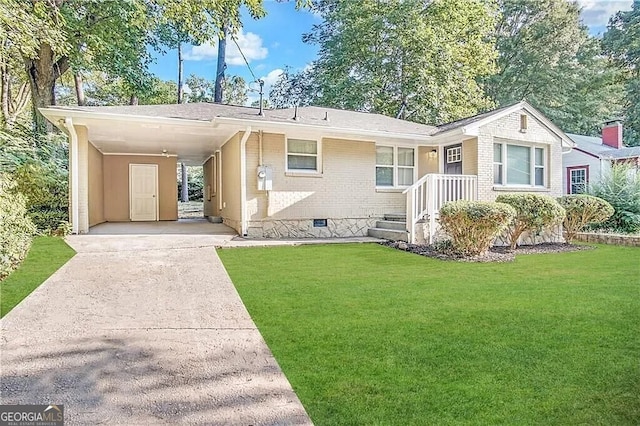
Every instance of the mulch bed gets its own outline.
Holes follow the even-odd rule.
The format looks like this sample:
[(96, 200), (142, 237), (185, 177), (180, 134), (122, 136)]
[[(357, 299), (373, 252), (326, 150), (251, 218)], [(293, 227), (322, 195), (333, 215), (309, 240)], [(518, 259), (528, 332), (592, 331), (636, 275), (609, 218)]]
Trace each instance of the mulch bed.
[(594, 249), (597, 247), (585, 245), (575, 245), (563, 243), (545, 243), (536, 245), (519, 247), (515, 250), (510, 250), (509, 247), (492, 247), (486, 254), (478, 256), (464, 256), (454, 252), (446, 247), (442, 248), (431, 245), (410, 244), (400, 241), (388, 241), (379, 243), (392, 248), (442, 260), (465, 262), (512, 262), (517, 254), (529, 254), (569, 252)]

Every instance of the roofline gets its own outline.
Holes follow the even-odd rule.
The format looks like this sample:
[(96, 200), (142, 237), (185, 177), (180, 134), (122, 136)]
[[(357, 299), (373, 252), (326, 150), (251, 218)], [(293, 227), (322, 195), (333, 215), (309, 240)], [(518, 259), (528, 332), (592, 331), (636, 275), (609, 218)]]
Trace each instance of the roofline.
[(91, 119), (100, 118), (110, 120), (129, 121), (134, 122), (145, 121), (160, 124), (168, 124), (195, 125), (199, 127), (211, 127), (213, 120), (207, 121), (182, 118), (164, 117), (158, 117), (143, 115), (120, 114), (114, 113), (91, 111), (81, 111), (73, 109), (55, 108), (39, 108), (40, 112), (55, 125), (58, 126), (57, 119), (62, 119), (67, 117)]
[(432, 137), (427, 134), (403, 133), (379, 131), (316, 125), (303, 123), (291, 123), (266, 119), (251, 119), (215, 116), (209, 121), (180, 118), (160, 117), (91, 111), (80, 111), (75, 109), (53, 108), (39, 108), (40, 112), (57, 127), (61, 124), (57, 121), (68, 117), (90, 119), (100, 118), (110, 120), (137, 122), (144, 121), (152, 123), (171, 125), (194, 125), (200, 127), (216, 127), (221, 124), (246, 125), (274, 128), (280, 127), (329, 131), (336, 133), (343, 133), (368, 137), (381, 137), (414, 140), (426, 142), (430, 141)]
[(589, 155), (595, 158), (601, 159), (602, 158), (600, 155), (589, 152), (578, 146), (575, 146), (574, 149), (578, 151), (587, 155)]
[(520, 109), (524, 109), (526, 110), (537, 119), (542, 122), (554, 133), (559, 136), (563, 144), (570, 148), (574, 148), (576, 145), (574, 141), (563, 131), (550, 120), (526, 101), (522, 101), (505, 108), (467, 125), (458, 127), (433, 136), (434, 138), (438, 138), (458, 133), (463, 134), (470, 134), (469, 132), (493, 121), (508, 115)]
[(215, 117), (214, 121), (215, 125), (222, 124), (236, 124), (243, 123), (262, 128), (287, 128), (306, 129), (326, 131), (330, 131), (336, 133), (345, 133), (362, 136), (375, 137), (380, 137), (416, 140), (428, 142), (433, 138), (427, 134), (389, 132), (348, 128), (329, 126), (322, 126), (304, 123), (293, 123), (280, 121), (251, 119), (228, 117)]

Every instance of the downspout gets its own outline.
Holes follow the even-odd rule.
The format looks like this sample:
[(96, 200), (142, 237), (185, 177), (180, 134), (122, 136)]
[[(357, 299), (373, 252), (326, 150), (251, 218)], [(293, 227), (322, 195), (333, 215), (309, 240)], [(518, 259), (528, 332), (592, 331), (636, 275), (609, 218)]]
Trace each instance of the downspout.
[(219, 216), (222, 216), (223, 201), (222, 200), (222, 159), (221, 150), (216, 150), (215, 152), (216, 170), (217, 175), (216, 182), (217, 186), (216, 191), (218, 202), (218, 212)]
[(78, 149), (78, 137), (73, 124), (71, 117), (66, 117), (64, 121), (64, 126), (69, 131), (70, 143), (71, 162), (70, 166), (71, 172), (71, 211), (72, 233), (77, 235), (79, 232), (79, 169), (78, 162), (79, 164)]
[(251, 134), (251, 126), (247, 126), (244, 134), (240, 142), (240, 175), (241, 180), (240, 184), (241, 196), (240, 204), (241, 226), (241, 236), (246, 236), (247, 234), (246, 203), (246, 195), (247, 191), (246, 186), (247, 182), (246, 175), (246, 143), (248, 139)]

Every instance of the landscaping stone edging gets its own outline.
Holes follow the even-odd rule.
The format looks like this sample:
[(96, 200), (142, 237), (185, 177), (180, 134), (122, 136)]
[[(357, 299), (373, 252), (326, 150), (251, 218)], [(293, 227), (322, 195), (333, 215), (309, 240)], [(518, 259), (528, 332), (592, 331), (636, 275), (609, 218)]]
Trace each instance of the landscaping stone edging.
[(577, 234), (575, 240), (583, 242), (594, 243), (640, 247), (640, 235), (605, 234), (595, 233), (588, 233), (584, 232)]

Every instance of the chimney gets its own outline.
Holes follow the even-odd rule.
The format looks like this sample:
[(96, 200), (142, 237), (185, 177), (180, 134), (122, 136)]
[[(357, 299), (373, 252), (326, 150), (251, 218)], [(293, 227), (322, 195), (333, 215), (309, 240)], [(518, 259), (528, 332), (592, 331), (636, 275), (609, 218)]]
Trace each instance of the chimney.
[(623, 148), (622, 141), (622, 133), (623, 129), (622, 124), (620, 121), (615, 120), (606, 122), (602, 130), (602, 143), (613, 148), (618, 149)]

